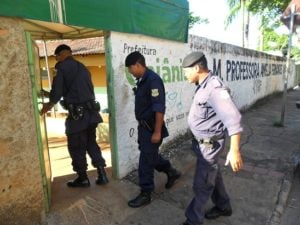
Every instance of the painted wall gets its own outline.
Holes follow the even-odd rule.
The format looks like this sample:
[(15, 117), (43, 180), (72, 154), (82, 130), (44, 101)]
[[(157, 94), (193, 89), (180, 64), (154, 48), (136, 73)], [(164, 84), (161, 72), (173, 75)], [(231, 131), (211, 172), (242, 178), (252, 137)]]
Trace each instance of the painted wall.
[[(169, 137), (165, 139), (164, 144), (181, 135), (186, 134), (188, 128), (186, 120), (195, 88), (194, 84), (189, 84), (184, 78), (181, 67), (181, 63), (185, 55), (193, 51), (201, 50), (206, 54), (208, 61), (209, 68), (216, 74), (220, 76), (227, 86), (231, 89), (231, 93), (235, 102), (240, 109), (246, 109), (257, 100), (266, 96), (274, 92), (283, 90), (283, 75), (285, 71), (285, 62), (283, 58), (262, 53), (194, 36), (190, 36), (189, 41), (187, 44), (163, 40), (137, 35), (124, 34), (112, 32), (110, 37), (112, 60), (112, 70), (108, 72), (113, 76), (115, 100), (116, 127), (119, 167), (119, 174), (121, 178), (133, 169), (137, 168), (139, 152), (137, 146), (137, 124), (134, 114), (134, 97), (132, 89), (135, 81), (125, 68), (124, 63), (126, 56), (133, 51), (140, 51), (146, 57), (146, 64), (160, 75), (164, 82), (166, 90), (166, 105), (167, 109), (165, 119), (170, 133)], [(293, 69), (292, 74), (289, 80), (288, 86), (291, 87), (295, 84), (295, 74)]]
[(31, 84), (28, 67), (25, 33), (18, 20), (0, 17), (0, 28), (7, 32), (0, 34), (0, 96), (2, 96), (0, 107), (0, 119), (1, 117), (0, 129), (0, 224), (16, 224), (21, 225), (38, 224), (43, 211), (43, 194), (40, 163), (37, 144), (37, 138), (32, 99), (32, 93)]

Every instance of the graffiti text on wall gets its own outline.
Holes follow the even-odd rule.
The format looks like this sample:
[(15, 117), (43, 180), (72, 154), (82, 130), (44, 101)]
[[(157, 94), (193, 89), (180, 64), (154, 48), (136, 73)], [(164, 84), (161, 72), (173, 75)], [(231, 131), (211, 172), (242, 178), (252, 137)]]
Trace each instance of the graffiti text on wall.
[(169, 59), (167, 58), (159, 59), (161, 58), (156, 58), (156, 66), (149, 66), (149, 68), (153, 70), (158, 74), (159, 74), (164, 82), (165, 83), (169, 83), (181, 81), (187, 80), (186, 79), (183, 74), (181, 66), (180, 67), (181, 63), (178, 63), (178, 65), (172, 65), (169, 63)]
[(179, 90), (181, 91), (172, 91), (166, 92), (166, 102), (167, 108), (171, 109), (180, 110), (183, 108), (182, 98), (182, 94), (183, 90)]
[[(226, 60), (226, 81), (233, 81), (246, 80), (257, 79), (270, 76), (281, 76), (284, 74), (285, 70), (285, 65), (281, 64), (269, 63), (247, 62), (247, 61)], [(222, 75), (221, 68), (221, 58), (217, 61), (214, 57), (213, 62), (213, 73), (220, 76), (221, 73)]]
[(165, 121), (167, 126), (168, 126), (172, 123), (176, 121), (181, 120), (187, 117), (188, 116), (188, 112), (184, 112), (186, 113), (181, 113), (174, 116), (168, 117), (166, 117)]
[[(162, 79), (164, 83), (170, 83), (184, 81), (186, 80), (185, 76), (183, 74), (181, 66), (181, 62), (176, 65), (172, 65), (169, 63), (169, 59), (167, 58), (159, 59), (161, 58), (156, 58), (156, 65), (149, 65), (148, 68), (154, 71), (158, 74), (159, 74)], [(126, 76), (127, 79), (130, 84), (130, 85), (135, 86), (135, 79), (129, 74), (128, 70), (125, 70)]]
[[(285, 65), (280, 63), (260, 63), (260, 62), (232, 60), (229, 59), (225, 61), (225, 64), (222, 64), (222, 59), (213, 58), (212, 65), (208, 68), (212, 68), (213, 74), (219, 76), (222, 80), (226, 80), (228, 82), (257, 79), (270, 76), (279, 76), (284, 74), (285, 70)], [(148, 68), (154, 71), (161, 76), (164, 83), (170, 83), (186, 81), (186, 78), (183, 73), (181, 65), (182, 61), (182, 57), (175, 60), (178, 61), (174, 63), (172, 58), (172, 64), (169, 59), (170, 58), (165, 57), (161, 58), (157, 56), (157, 49), (147, 47), (146, 45), (142, 45), (123, 43), (123, 53), (128, 54), (134, 51), (138, 51), (145, 55), (156, 56), (154, 64), (152, 61), (152, 65), (148, 65)], [(135, 80), (127, 70), (125, 69), (126, 77), (130, 85), (135, 86)], [(225, 74), (222, 74), (222, 68), (225, 68), (226, 72)]]
[(123, 49), (123, 53), (128, 54), (135, 51), (139, 51), (141, 54), (146, 55), (155, 55), (157, 54), (157, 50), (156, 49), (148, 48), (147, 49), (146, 45), (138, 45), (130, 46), (129, 44), (125, 43), (124, 42)]

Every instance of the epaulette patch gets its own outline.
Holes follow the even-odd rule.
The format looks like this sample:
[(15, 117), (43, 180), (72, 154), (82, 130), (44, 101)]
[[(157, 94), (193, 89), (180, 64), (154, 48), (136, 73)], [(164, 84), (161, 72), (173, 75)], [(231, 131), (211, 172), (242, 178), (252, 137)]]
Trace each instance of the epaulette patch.
[(159, 90), (157, 89), (151, 89), (151, 95), (152, 97), (156, 97), (159, 96)]

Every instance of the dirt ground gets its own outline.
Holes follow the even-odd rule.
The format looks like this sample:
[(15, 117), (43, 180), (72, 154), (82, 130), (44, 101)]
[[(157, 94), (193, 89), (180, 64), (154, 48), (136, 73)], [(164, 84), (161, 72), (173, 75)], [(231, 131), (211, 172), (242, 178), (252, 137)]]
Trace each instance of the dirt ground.
[[(68, 151), (67, 146), (67, 140), (65, 134), (65, 127), (64, 125), (65, 117), (62, 116), (52, 117), (47, 116), (46, 119), (47, 130), (49, 150), (50, 159), (51, 163), (52, 177), (56, 177), (68, 175), (74, 173), (72, 169), (71, 162)], [(102, 150), (102, 154), (106, 161), (107, 167), (111, 167), (111, 159), (110, 144), (105, 142), (98, 142), (98, 143)], [(88, 170), (95, 170), (91, 164), (91, 160), (87, 154)]]

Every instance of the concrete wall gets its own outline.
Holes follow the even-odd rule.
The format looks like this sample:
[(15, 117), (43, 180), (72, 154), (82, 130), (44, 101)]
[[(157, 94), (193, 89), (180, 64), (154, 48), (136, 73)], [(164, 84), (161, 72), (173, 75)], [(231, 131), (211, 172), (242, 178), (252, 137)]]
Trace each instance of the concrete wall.
[[(206, 54), (209, 67), (215, 74), (219, 75), (230, 89), (234, 100), (240, 109), (247, 108), (257, 100), (275, 92), (283, 90), (283, 75), (285, 71), (285, 62), (283, 58), (269, 55), (262, 53), (194, 36), (190, 36), (188, 44), (186, 44), (147, 37), (140, 35), (120, 34), (122, 33), (112, 32), (110, 37), (112, 60), (112, 71), (109, 72), (114, 80), (114, 88), (116, 111), (117, 143), (118, 149), (119, 171), (120, 177), (125, 176), (128, 172), (137, 167), (139, 152), (137, 148), (137, 123), (134, 116), (134, 96), (132, 90), (134, 81), (125, 68), (124, 63), (126, 56), (133, 51), (140, 51), (146, 57), (146, 64), (160, 75), (164, 82), (166, 90), (166, 104), (167, 108), (165, 119), (171, 135), (165, 139), (165, 144), (178, 136), (186, 134), (188, 129), (186, 120), (195, 88), (195, 86), (187, 82), (182, 74), (181, 63), (185, 55), (193, 51), (201, 50)], [(288, 84), (291, 88), (295, 83), (295, 74), (293, 68)]]
[(0, 29), (5, 31), (0, 33), (0, 94), (1, 98), (0, 111), (0, 119), (1, 117), (0, 129), (0, 223), (5, 225), (14, 224), (21, 225), (26, 224), (38, 224), (43, 208), (43, 193), (41, 175), (40, 163), (38, 151), (32, 97), (31, 83), (28, 68), (27, 53), (24, 30), (17, 19), (12, 19), (0, 17)]

